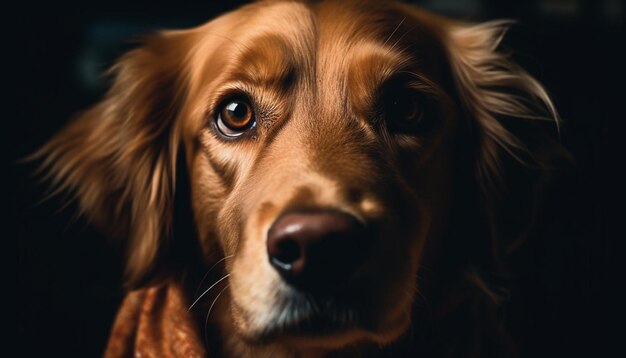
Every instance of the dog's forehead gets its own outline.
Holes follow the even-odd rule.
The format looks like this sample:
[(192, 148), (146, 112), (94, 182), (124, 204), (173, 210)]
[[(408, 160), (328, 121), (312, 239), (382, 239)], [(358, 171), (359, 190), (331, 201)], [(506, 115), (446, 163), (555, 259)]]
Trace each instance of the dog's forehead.
[[(432, 48), (433, 37), (428, 28), (419, 24), (400, 9), (387, 2), (352, 2), (329, 1), (312, 4), (293, 2), (279, 2), (254, 4), (227, 15), (228, 26), (210, 30), (207, 36), (214, 37), (216, 33), (221, 35), (223, 44), (217, 48), (217, 56), (222, 57), (228, 72), (255, 84), (262, 82), (279, 82), (293, 74), (308, 77), (313, 82), (342, 79), (356, 68), (383, 76), (401, 68), (408, 62), (426, 64), (430, 53), (420, 53), (420, 48)], [(414, 61), (416, 54), (420, 61)]]

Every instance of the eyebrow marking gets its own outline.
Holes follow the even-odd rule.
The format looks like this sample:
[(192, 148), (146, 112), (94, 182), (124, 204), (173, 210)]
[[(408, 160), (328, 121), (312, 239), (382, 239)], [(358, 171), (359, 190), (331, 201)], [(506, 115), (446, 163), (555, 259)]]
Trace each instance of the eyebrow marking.
[(270, 87), (289, 88), (296, 78), (296, 72), (298, 57), (286, 39), (278, 34), (266, 34), (268, 35), (258, 36), (249, 40), (249, 46), (235, 57), (232, 62), (231, 75), (254, 85), (262, 85)]

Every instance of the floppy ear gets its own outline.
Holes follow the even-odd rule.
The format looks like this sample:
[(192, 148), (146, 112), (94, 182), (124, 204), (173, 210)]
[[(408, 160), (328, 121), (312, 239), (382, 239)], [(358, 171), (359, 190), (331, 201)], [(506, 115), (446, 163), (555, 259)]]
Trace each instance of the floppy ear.
[[(501, 258), (514, 252), (523, 244), (542, 213), (542, 204), (546, 188), (573, 163), (572, 157), (549, 131), (559, 128), (560, 118), (551, 99), (542, 85), (523, 69), (496, 50), (510, 22), (506, 21), (493, 21), (475, 25), (448, 23), (445, 41), (456, 89), (470, 133), (470, 156), (474, 158), (475, 182), (479, 189), (488, 231), (485, 243), (489, 245), (489, 265), (500, 266)], [(508, 206), (505, 201), (517, 203)], [(478, 244), (475, 252), (481, 252)], [(466, 156), (468, 148), (464, 148)]]
[(471, 127), (478, 133), (478, 148), (476, 172), (479, 182), (492, 188), (501, 176), (500, 169), (501, 154), (504, 151), (522, 163), (542, 166), (546, 164), (544, 159), (532, 151), (503, 125), (502, 119), (519, 119), (528, 122), (539, 120), (553, 121), (558, 129), (559, 117), (552, 101), (543, 86), (523, 69), (511, 61), (503, 54), (496, 50), (507, 29), (511, 21), (493, 21), (476, 25), (453, 24), (449, 27), (447, 49), (457, 90)]
[(179, 63), (175, 60), (183, 58), (180, 46), (173, 46), (173, 34), (163, 33), (144, 39), (143, 46), (124, 55), (110, 71), (114, 78), (112, 86), (104, 99), (78, 117), (67, 127), (50, 140), (36, 155), (43, 159), (43, 166), (52, 182), (55, 192), (68, 191), (75, 195), (81, 210), (89, 219), (123, 239), (127, 250), (126, 278), (128, 284), (135, 285), (153, 268), (160, 249), (165, 244), (171, 229), (177, 152), (179, 145), (179, 135), (175, 119), (185, 90), (181, 85)]

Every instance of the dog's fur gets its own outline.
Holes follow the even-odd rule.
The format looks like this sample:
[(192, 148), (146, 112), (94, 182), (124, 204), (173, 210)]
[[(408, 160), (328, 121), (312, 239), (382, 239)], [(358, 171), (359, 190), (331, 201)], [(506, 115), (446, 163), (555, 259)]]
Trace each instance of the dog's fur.
[[(334, 352), (359, 354), (402, 352), (484, 356), (496, 352), (510, 352), (511, 340), (497, 320), (499, 297), (480, 273), (503, 274), (502, 252), (506, 249), (496, 227), (497, 188), (504, 183), (501, 162), (508, 156), (533, 169), (549, 166), (547, 145), (535, 141), (529, 146), (506, 127), (511, 122), (523, 132), (539, 119), (559, 120), (555, 110), (542, 85), (496, 50), (508, 23), (497, 21), (477, 25), (452, 21), (403, 4), (377, 1), (269, 1), (250, 4), (191, 30), (161, 32), (145, 39), (142, 46), (124, 55), (113, 68), (114, 82), (105, 99), (78, 117), (39, 152), (57, 191), (72, 190), (85, 216), (122, 238), (127, 249), (126, 271), (129, 294), (120, 311), (108, 347), (108, 355), (140, 355), (315, 356)], [(295, 208), (333, 208), (351, 214), (377, 234), (365, 265), (348, 281), (342, 306), (333, 301), (318, 302), (288, 286), (268, 263), (265, 233), (280, 214)], [(386, 91), (419, 93), (430, 127), (411, 131), (395, 130), (383, 103)], [(214, 123), (219, 105), (232, 96), (245, 96), (253, 107), (257, 125), (235, 140), (223, 139)], [(327, 333), (302, 331), (302, 322), (323, 314), (328, 315)], [(179, 210), (188, 200), (193, 230), (181, 228), (186, 218)], [(202, 280), (211, 291), (195, 291)]]

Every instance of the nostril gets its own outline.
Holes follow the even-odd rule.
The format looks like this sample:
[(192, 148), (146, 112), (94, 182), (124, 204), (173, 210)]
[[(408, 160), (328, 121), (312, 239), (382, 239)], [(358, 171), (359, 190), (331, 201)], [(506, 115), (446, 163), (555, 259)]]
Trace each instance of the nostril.
[(276, 243), (275, 248), (271, 254), (271, 260), (274, 265), (278, 266), (282, 269), (288, 271), (292, 270), (294, 262), (298, 260), (302, 255), (301, 251), (300, 246), (294, 239), (287, 238), (280, 241)]
[(300, 212), (296, 211), (286, 213), (277, 218), (268, 230), (266, 243), (269, 262), (287, 283), (300, 289), (319, 293), (333, 290), (341, 283), (347, 281), (365, 259), (370, 236), (363, 225), (351, 215), (333, 210), (312, 210)]

